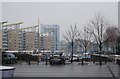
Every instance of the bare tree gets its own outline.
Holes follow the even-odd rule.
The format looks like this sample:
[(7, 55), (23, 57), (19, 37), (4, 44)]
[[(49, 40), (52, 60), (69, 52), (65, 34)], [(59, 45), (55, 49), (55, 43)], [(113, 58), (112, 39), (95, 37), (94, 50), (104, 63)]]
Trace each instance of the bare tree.
[(102, 47), (103, 41), (103, 35), (105, 31), (105, 29), (108, 25), (107, 21), (105, 17), (106, 16), (104, 16), (99, 13), (98, 14), (97, 13), (95, 17), (92, 21), (91, 19), (89, 24), (88, 25), (87, 30), (90, 34), (91, 33), (92, 36), (95, 41), (98, 45), (98, 50), (100, 58), (99, 60), (100, 64), (101, 65), (102, 65), (101, 60)]
[(76, 37), (79, 35), (78, 29), (76, 25), (76, 24), (75, 22), (75, 26), (70, 26), (70, 30), (69, 28), (63, 36), (67, 42), (71, 45), (72, 49), (71, 56), (71, 63), (73, 63), (73, 51), (74, 53), (73, 49), (75, 48), (73, 48)]
[[(120, 55), (120, 29), (118, 29), (120, 28), (116, 29), (118, 33), (117, 43), (116, 48), (116, 54), (119, 55)], [(119, 59), (117, 60), (119, 61)], [(119, 64), (120, 64), (119, 62), (118, 65)]]
[(104, 39), (104, 44), (108, 47), (112, 48), (114, 53), (115, 50), (113, 49), (115, 49), (117, 44), (115, 43), (117, 43), (118, 35), (118, 31), (117, 30), (118, 28), (114, 26), (110, 26), (112, 27), (107, 27), (103, 37)]
[(85, 26), (83, 33), (83, 35), (79, 34), (78, 38), (77, 39), (78, 43), (77, 43), (79, 47), (82, 47), (85, 53), (85, 62), (86, 60), (86, 54), (88, 49), (86, 48), (89, 48), (91, 35), (92, 34), (88, 33), (87, 28)]

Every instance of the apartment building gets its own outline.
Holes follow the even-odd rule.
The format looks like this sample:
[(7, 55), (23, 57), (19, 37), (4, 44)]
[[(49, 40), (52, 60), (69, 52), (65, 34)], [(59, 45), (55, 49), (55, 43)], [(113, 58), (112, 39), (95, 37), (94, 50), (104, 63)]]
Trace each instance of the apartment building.
[(19, 49), (19, 34), (20, 24), (21, 26), (22, 22), (17, 22), (19, 23), (15, 23), (3, 25), (2, 36), (2, 44), (3, 50), (5, 50), (18, 51)]
[[(37, 49), (41, 48), (40, 47), (38, 43), (39, 43), (38, 40), (39, 40), (38, 37), (38, 31), (37, 31), (34, 29), (38, 26), (29, 26), (31, 27), (26, 27), (21, 29), (19, 32), (19, 37), (20, 35), (19, 40), (19, 50), (23, 51), (23, 50), (27, 51), (31, 51)], [(33, 29), (33, 27), (34, 27), (34, 28)]]
[(52, 50), (52, 37), (47, 35), (43, 35), (45, 36), (41, 35), (41, 43), (40, 41), (41, 45), (41, 50), (44, 50), (42, 49), (47, 50)]
[(26, 39), (26, 50), (34, 50), (35, 49), (34, 38), (34, 32), (26, 32), (26, 37), (25, 35)]
[[(51, 42), (50, 46), (51, 44), (50, 49), (50, 50), (54, 51), (59, 49), (60, 37), (60, 32), (59, 25), (49, 25), (41, 24), (41, 42), (40, 40), (41, 44), (41, 49), (48, 48), (50, 47), (46, 47), (45, 44), (44, 40), (45, 42), (46, 40), (49, 36), (49, 41), (51, 41)], [(47, 36), (47, 37), (46, 38), (46, 36)], [(43, 38), (44, 38), (44, 39), (43, 40)], [(46, 45), (47, 45), (47, 44), (46, 43)], [(48, 44), (48, 46), (49, 46), (49, 45)]]
[(13, 29), (9, 29), (8, 32), (8, 50), (15, 51), (15, 50), (18, 51), (19, 49), (19, 30), (15, 29), (17, 30)]

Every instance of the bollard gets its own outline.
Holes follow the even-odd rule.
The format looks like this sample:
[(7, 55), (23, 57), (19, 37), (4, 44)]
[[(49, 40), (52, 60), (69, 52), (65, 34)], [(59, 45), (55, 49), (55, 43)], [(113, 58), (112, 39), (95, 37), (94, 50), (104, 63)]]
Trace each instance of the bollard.
[(29, 66), (31, 64), (29, 60), (28, 63)]
[(105, 63), (107, 63), (107, 60), (105, 58)]
[(102, 64), (102, 61), (99, 61), (101, 67)]
[(37, 65), (39, 65), (39, 59), (37, 62)]
[(46, 56), (46, 66), (47, 64), (47, 54)]
[(82, 60), (82, 66), (84, 63), (82, 58)]
[(107, 61), (104, 62), (107, 63)]
[(94, 65), (95, 64), (95, 60), (93, 60)]

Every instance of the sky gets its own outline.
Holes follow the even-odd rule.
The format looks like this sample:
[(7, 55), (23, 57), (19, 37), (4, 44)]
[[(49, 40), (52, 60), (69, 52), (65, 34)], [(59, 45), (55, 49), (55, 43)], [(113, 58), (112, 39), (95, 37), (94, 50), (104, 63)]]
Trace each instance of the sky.
[(105, 15), (105, 16), (110, 23), (114, 25), (118, 25), (118, 3), (116, 2), (3, 2), (2, 5), (2, 20), (4, 21), (8, 21), (8, 23), (21, 22), (23, 22), (22, 27), (37, 25), (38, 21), (38, 16), (39, 18), (40, 24), (56, 24), (60, 26), (60, 35), (62, 39), (62, 36), (68, 28), (69, 30), (70, 25), (74, 25), (76, 23), (78, 28), (81, 30), (82, 30), (85, 24), (89, 22), (90, 19), (94, 18), (95, 14), (100, 12), (101, 14)]

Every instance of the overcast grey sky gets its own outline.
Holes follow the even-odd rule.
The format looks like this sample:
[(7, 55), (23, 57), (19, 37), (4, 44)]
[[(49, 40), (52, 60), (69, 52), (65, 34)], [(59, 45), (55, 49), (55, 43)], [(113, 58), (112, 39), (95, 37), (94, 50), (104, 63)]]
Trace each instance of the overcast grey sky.
[(22, 22), (20, 21), (24, 22), (22, 26), (27, 27), (25, 26), (29, 26), (36, 25), (38, 21), (37, 21), (39, 16), (40, 20), (40, 24), (58, 24), (60, 27), (61, 36), (70, 26), (71, 23), (73, 26), (76, 21), (78, 27), (81, 29), (83, 28), (84, 24), (85, 24), (90, 21), (89, 20), (93, 18), (95, 14), (96, 13), (100, 12), (100, 13), (105, 15), (111, 24), (118, 25), (118, 7), (117, 2), (3, 2), (2, 5), (2, 17), (3, 21), (7, 20), (9, 22), (7, 23)]

